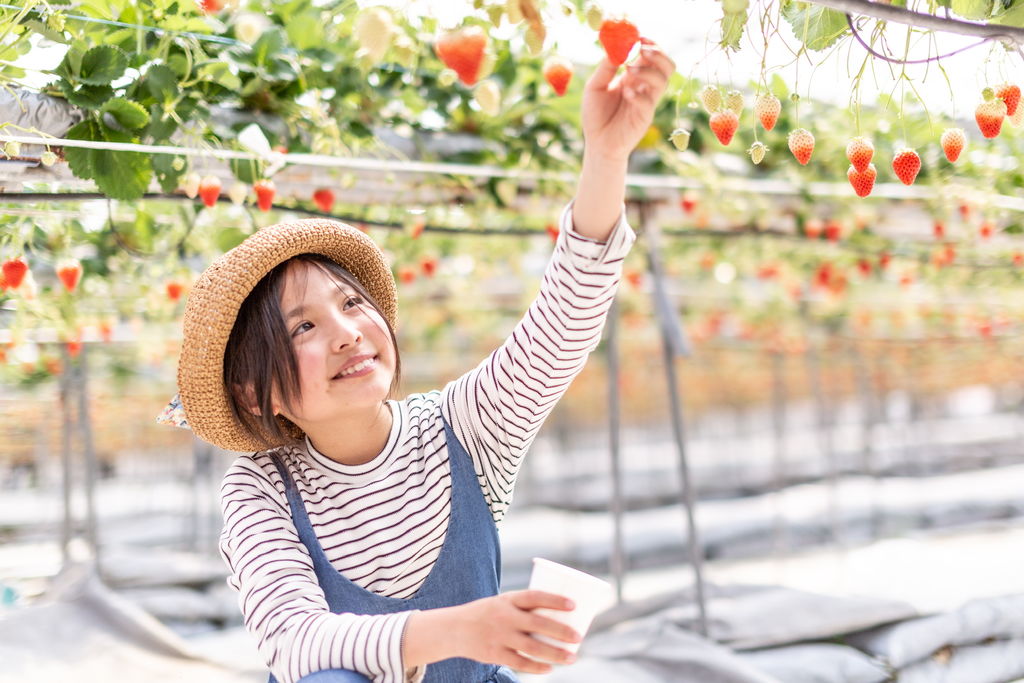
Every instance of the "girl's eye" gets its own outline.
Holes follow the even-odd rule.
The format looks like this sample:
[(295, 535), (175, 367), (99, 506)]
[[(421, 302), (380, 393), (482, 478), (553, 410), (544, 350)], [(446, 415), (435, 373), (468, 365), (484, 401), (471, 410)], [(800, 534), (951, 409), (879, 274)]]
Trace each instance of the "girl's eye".
[(357, 296), (353, 296), (346, 299), (344, 306), (345, 309), (349, 309), (353, 306), (358, 306), (363, 303), (363, 299)]
[(292, 336), (294, 337), (302, 333), (313, 326), (310, 322), (303, 322), (294, 329)]

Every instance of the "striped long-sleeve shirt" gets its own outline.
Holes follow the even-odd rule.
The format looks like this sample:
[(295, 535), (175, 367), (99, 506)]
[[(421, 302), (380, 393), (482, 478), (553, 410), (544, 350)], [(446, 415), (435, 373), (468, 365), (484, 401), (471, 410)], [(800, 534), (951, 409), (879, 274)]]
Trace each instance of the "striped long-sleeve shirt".
[[(450, 516), (451, 480), (442, 416), (447, 420), (471, 457), (486, 501), (496, 521), (500, 521), (511, 501), (515, 479), (524, 455), (543, 422), (597, 344), (621, 273), (621, 262), (636, 237), (622, 216), (605, 244), (587, 240), (572, 230), (571, 204), (562, 212), (559, 236), (538, 295), (505, 343), (475, 368), (439, 390), (389, 402), (394, 418), (388, 442), (377, 458), (360, 465), (343, 465), (319, 454), (307, 439), (304, 448), (276, 448), (296, 483), (314, 529), (332, 565), (348, 579), (374, 593), (399, 598), (412, 596), (426, 579), (440, 552)], [(237, 590), (246, 627), (258, 640), (259, 650), (280, 682), (291, 683), (313, 671), (340, 667), (360, 671), (377, 683), (397, 683), (407, 678), (401, 651), (402, 636), (410, 612), (375, 616), (330, 613), (310, 559), (291, 521), (284, 485), (267, 451), (237, 458), (223, 479), (221, 495), (224, 524), (219, 546), (231, 572), (227, 583)]]

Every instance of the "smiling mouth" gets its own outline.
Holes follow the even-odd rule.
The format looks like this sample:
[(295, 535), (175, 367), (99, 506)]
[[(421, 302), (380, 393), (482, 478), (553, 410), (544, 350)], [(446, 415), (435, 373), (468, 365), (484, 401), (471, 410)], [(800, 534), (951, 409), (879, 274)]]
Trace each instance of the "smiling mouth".
[(334, 376), (332, 379), (344, 379), (351, 376), (365, 374), (374, 368), (379, 360), (379, 356), (373, 356), (345, 369)]

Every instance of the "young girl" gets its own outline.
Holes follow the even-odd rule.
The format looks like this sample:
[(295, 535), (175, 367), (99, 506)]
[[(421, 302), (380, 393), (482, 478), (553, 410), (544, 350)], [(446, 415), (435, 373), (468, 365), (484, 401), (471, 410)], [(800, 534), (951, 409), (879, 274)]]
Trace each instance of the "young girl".
[(224, 477), (221, 494), (224, 523), (220, 544), (244, 617), (273, 675), (281, 683), (343, 681), (479, 683), (517, 681), (511, 669), (541, 674), (574, 657), (531, 636), (538, 633), (562, 642), (578, 642), (581, 636), (562, 624), (534, 613), (535, 608), (573, 609), (568, 599), (536, 591), (498, 592), (500, 560), (495, 523), (505, 515), (521, 460), (547, 415), (596, 346), (633, 236), (623, 213), (627, 157), (648, 128), (675, 65), (656, 45), (644, 40), (639, 58), (621, 72), (604, 60), (586, 83), (582, 110), (585, 153), (576, 197), (562, 213), (559, 237), (538, 296), (506, 342), (476, 368), (437, 391), (389, 401), (399, 379), (394, 281), (379, 249), (361, 232), (333, 221), (303, 220), (264, 228), (214, 262), (196, 283), (187, 303), (178, 381), (186, 421), (198, 436), (224, 449), (253, 452), (238, 459)]

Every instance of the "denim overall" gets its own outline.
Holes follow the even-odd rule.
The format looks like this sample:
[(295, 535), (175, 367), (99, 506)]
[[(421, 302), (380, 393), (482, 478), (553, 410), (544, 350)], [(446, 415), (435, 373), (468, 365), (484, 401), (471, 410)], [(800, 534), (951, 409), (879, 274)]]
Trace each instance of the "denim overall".
[[(496, 527), (472, 467), (472, 461), (445, 419), (444, 424), (451, 474), (451, 514), (445, 538), (438, 558), (420, 589), (411, 598), (401, 599), (378, 595), (355, 584), (333, 568), (315, 534), (296, 486), (276, 454), (273, 459), (284, 482), (292, 518), (300, 539), (310, 553), (318, 580), (332, 612), (376, 615), (453, 606), (497, 594), (500, 577), (500, 552)], [(424, 683), (518, 683), (518, 679), (510, 669), (462, 658), (451, 658), (427, 665)], [(367, 683), (371, 680), (362, 674), (346, 670), (333, 669), (313, 673), (303, 677), (300, 683)], [(277, 683), (272, 674), (269, 683)]]

